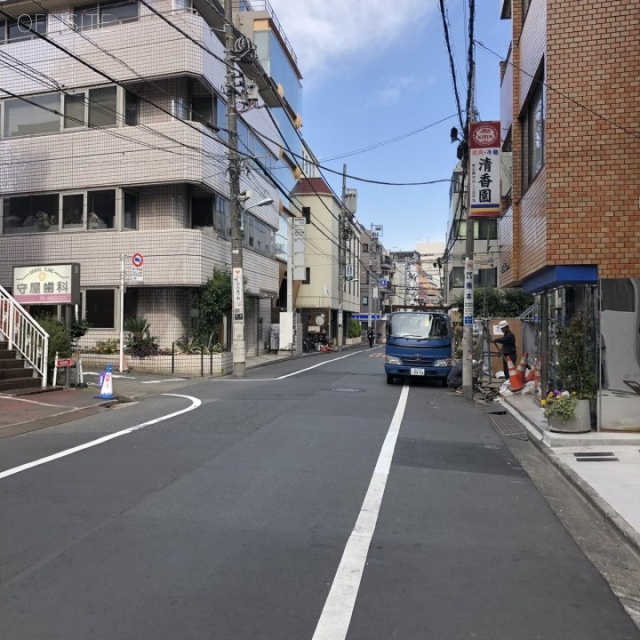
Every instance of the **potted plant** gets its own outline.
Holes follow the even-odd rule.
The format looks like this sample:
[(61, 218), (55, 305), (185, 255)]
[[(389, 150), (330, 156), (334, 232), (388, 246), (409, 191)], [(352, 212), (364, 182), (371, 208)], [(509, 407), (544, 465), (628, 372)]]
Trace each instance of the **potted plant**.
[(549, 419), (551, 431), (574, 432), (583, 432), (591, 430), (591, 418), (590, 403), (597, 395), (597, 381), (594, 358), (595, 350), (592, 344), (592, 328), (583, 313), (576, 313), (566, 322), (556, 326), (558, 366), (558, 376), (566, 392), (550, 391), (545, 402), (545, 416)]

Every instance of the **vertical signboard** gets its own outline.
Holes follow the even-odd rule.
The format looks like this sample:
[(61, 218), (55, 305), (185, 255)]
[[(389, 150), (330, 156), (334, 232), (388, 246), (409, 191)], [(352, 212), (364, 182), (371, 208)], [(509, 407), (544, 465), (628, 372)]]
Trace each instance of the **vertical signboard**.
[(470, 124), (470, 143), (469, 147), (470, 161), (470, 217), (496, 217), (500, 215), (500, 198), (501, 194), (500, 183), (501, 174), (500, 157), (500, 122), (495, 120), (490, 122), (476, 122)]
[(472, 259), (468, 258), (465, 261), (465, 272), (464, 295), (463, 318), (463, 325), (473, 325), (474, 298), (474, 284), (473, 275), (474, 264)]
[(305, 218), (293, 218), (293, 280), (306, 280), (305, 260), (306, 246), (306, 222)]
[(233, 268), (232, 273), (232, 297), (234, 321), (244, 322), (243, 272), (242, 268)]

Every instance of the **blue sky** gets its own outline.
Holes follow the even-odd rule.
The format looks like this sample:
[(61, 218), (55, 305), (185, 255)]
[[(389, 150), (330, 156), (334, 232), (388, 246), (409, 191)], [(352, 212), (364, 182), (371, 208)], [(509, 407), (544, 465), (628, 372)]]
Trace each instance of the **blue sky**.
[[(457, 116), (395, 142), (382, 143), (426, 127), (457, 113), (438, 0), (269, 0), (298, 58), (303, 78), (303, 135), (324, 166), (341, 173), (345, 162), (348, 175), (374, 180), (402, 183), (449, 179), (456, 162), (456, 147), (450, 143), (450, 128), (459, 125)], [(347, 180), (347, 187), (358, 189), (358, 218), (364, 225), (383, 224), (383, 243), (388, 250), (413, 250), (417, 242), (445, 241), (449, 211), (447, 182), (423, 186), (382, 186)], [(499, 58), (476, 46), (476, 103), (481, 120), (499, 120)], [(476, 39), (504, 58), (509, 48), (511, 22), (499, 20), (502, 0), (479, 0), (476, 4)], [(466, 104), (466, 79), (468, 0), (446, 0), (462, 107)], [(341, 194), (342, 177), (324, 172), (335, 192)], [(378, 144), (376, 149), (348, 155)]]

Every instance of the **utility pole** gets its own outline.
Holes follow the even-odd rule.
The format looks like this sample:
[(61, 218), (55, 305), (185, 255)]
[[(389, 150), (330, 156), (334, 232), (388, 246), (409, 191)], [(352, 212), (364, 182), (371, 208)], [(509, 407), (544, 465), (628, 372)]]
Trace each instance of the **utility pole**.
[(225, 4), (225, 51), (227, 103), (226, 110), (226, 125), (228, 136), (228, 158), (231, 228), (231, 255), (233, 304), (232, 330), (233, 376), (243, 377), (245, 373), (246, 359), (244, 310), (244, 284), (241, 222), (239, 201), (240, 187), (240, 164), (238, 154), (235, 60), (233, 55), (234, 39), (232, 2), (228, 0)]
[(463, 175), (466, 175), (466, 240), (463, 317), (463, 368), (462, 385), (463, 397), (473, 400), (473, 326), (474, 292), (474, 220), (471, 216), (470, 136), (471, 132), (471, 124), (475, 119), (475, 67), (472, 61), (471, 67), (470, 106), (467, 116), (463, 162), (465, 166)]
[(339, 236), (338, 240), (339, 246), (339, 252), (338, 256), (339, 264), (339, 288), (338, 330), (337, 337), (338, 343), (337, 348), (338, 352), (342, 350), (344, 329), (343, 324), (343, 310), (344, 298), (346, 259), (346, 222), (347, 218), (346, 211), (346, 183), (347, 165), (343, 164), (343, 173), (341, 202), (339, 220)]

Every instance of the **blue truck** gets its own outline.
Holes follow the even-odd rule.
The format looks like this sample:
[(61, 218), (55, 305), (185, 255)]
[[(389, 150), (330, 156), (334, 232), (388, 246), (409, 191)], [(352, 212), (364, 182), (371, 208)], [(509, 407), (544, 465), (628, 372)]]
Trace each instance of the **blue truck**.
[(449, 315), (442, 311), (397, 311), (389, 316), (386, 327), (385, 370), (388, 384), (393, 384), (395, 378), (426, 378), (438, 380), (445, 386), (452, 365), (453, 334)]

